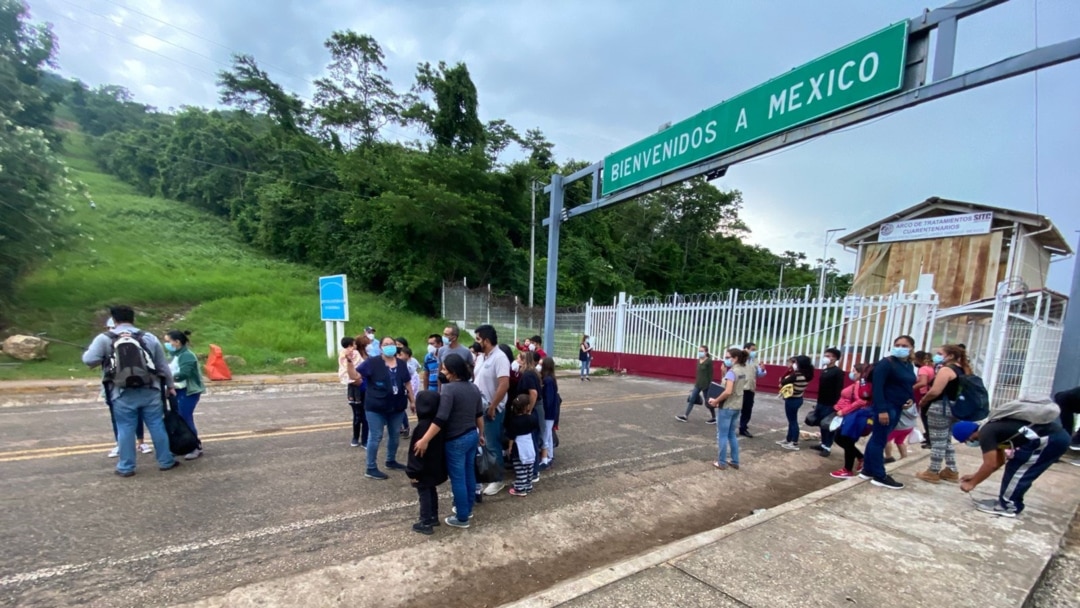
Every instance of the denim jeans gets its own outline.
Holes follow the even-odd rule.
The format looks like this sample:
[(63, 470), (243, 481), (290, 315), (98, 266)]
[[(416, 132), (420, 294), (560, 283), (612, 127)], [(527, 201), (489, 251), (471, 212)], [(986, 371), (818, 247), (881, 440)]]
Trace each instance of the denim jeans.
[(170, 450), (168, 437), (164, 423), (164, 407), (159, 389), (124, 389), (121, 395), (113, 400), (113, 411), (117, 426), (117, 441), (119, 445), (119, 458), (116, 469), (121, 473), (134, 472), (136, 463), (136, 454), (135, 439), (137, 422), (141, 417), (150, 433), (154, 445), (155, 457), (160, 468), (168, 468), (174, 465), (175, 460)]
[(798, 412), (804, 402), (803, 397), (785, 399), (785, 413), (788, 424), (788, 429), (786, 437), (786, 441), (790, 443), (797, 443), (799, 439), (799, 429)]
[(396, 453), (399, 445), (401, 420), (405, 413), (401, 412), (394, 414), (384, 414), (373, 412), (369, 410), (366, 414), (369, 427), (369, 436), (366, 448), (366, 466), (369, 471), (377, 470), (377, 454), (384, 432), (387, 438), (387, 453), (385, 463), (396, 462)]
[(486, 450), (494, 455), (498, 464), (499, 480), (501, 482), (505, 465), (504, 462), (502, 445), (503, 427), (505, 416), (505, 411), (497, 411), (494, 420), (488, 420), (485, 413), (484, 431), (486, 446)]
[[(198, 436), (193, 417), (194, 411), (201, 397), (201, 392), (193, 395), (188, 395), (185, 389), (177, 389), (177, 393), (178, 413), (185, 421), (194, 435)], [(201, 440), (199, 444), (201, 448)]]
[[(739, 465), (739, 448), (737, 436), (737, 429), (740, 417), (741, 411), (732, 409), (718, 409), (717, 414), (717, 423), (718, 463), (722, 464), (728, 462)], [(730, 449), (730, 460), (725, 460), (725, 455)]]
[(588, 377), (590, 373), (591, 363), (591, 358), (580, 362), (581, 366), (581, 377)]
[[(141, 412), (138, 417), (136, 431), (136, 436), (139, 443), (143, 443), (145, 438), (144, 429), (144, 421)], [(114, 436), (114, 440), (118, 441), (118, 435), (116, 419), (114, 410), (112, 406), (109, 406), (111, 423)]]
[(708, 404), (707, 391), (694, 387), (688, 396), (687, 407), (683, 417), (688, 417), (697, 401), (700, 397), (710, 413), (710, 419), (715, 418), (716, 410)]
[(875, 479), (885, 478), (886, 472), (884, 458), (884, 450), (889, 435), (895, 428), (899, 422), (900, 410), (896, 409), (889, 412), (889, 424), (885, 425), (879, 423), (877, 412), (873, 418), (872, 433), (865, 447), (864, 464), (863, 474)]
[(447, 468), (450, 480), (456, 516), (459, 521), (465, 522), (469, 520), (475, 501), (476, 475), (475, 468), (479, 442), (479, 433), (474, 430), (459, 437), (445, 442), (445, 452)]

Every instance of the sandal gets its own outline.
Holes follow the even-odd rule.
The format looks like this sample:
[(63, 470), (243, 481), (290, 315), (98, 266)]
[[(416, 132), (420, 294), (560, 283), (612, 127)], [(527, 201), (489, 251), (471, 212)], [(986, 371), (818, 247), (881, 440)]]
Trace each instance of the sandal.
[(714, 468), (718, 469), (719, 470), (725, 470), (729, 467), (728, 466), (727, 464), (718, 462), (714, 462), (713, 464)]

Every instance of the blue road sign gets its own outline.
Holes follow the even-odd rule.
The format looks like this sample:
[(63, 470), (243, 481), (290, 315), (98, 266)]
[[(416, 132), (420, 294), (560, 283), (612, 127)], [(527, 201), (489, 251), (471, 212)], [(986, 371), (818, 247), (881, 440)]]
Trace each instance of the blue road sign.
[(320, 308), (322, 321), (333, 322), (349, 322), (348, 309), (347, 280), (346, 275), (334, 275), (319, 278)]

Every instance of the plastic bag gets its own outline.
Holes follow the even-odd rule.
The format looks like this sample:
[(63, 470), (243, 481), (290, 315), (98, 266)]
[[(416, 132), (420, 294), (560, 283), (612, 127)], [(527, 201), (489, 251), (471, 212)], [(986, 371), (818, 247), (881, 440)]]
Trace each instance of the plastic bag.
[(213, 381), (224, 381), (231, 380), (231, 372), (223, 357), (222, 350), (218, 345), (211, 344), (209, 354), (205, 368), (206, 374), (209, 379)]
[(178, 412), (178, 403), (175, 396), (168, 396), (167, 405), (164, 410), (164, 423), (169, 442), (171, 452), (176, 455), (182, 455), (192, 452), (199, 447), (199, 440)]
[(924, 436), (922, 432), (917, 428), (913, 428), (912, 432), (909, 435), (907, 441), (908, 444), (921, 444), (924, 440)]
[(476, 478), (478, 483), (492, 483), (500, 480), (500, 472), (496, 455), (482, 446), (479, 447), (475, 465)]

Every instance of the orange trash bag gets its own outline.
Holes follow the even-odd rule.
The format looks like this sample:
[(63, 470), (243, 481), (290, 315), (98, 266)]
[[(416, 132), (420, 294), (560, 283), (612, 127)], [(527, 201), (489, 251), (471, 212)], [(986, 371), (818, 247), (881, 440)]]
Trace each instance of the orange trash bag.
[(221, 348), (217, 345), (211, 344), (208, 359), (205, 368), (206, 374), (209, 379), (213, 381), (224, 381), (231, 380), (231, 372), (224, 359)]

